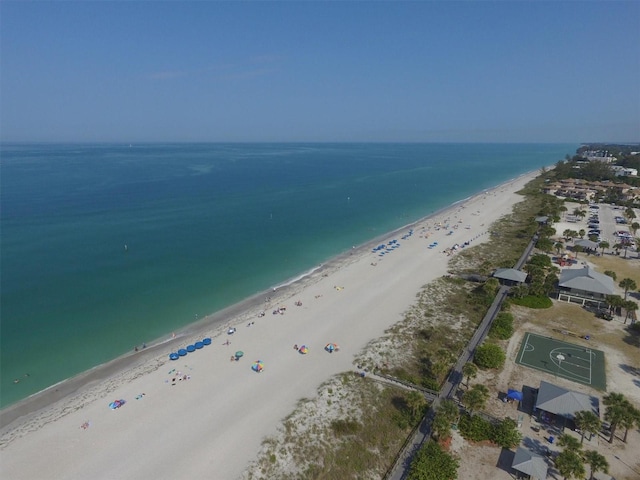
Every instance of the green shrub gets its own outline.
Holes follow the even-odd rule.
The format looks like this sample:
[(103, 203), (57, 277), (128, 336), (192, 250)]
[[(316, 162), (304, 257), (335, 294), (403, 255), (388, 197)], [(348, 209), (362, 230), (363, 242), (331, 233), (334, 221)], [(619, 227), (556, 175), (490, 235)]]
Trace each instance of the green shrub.
[(360, 429), (361, 425), (357, 421), (346, 419), (339, 419), (331, 422), (331, 428), (336, 436), (349, 435), (354, 434)]
[(502, 312), (497, 315), (492, 324), (492, 326), (489, 332), (490, 337), (504, 340), (509, 339), (512, 335), (514, 330), (513, 325), (514, 318), (512, 314), (506, 312)]
[(495, 443), (504, 448), (512, 448), (520, 444), (522, 440), (522, 435), (518, 430), (516, 422), (510, 418), (506, 418), (497, 425), (493, 426), (491, 440)]
[(466, 414), (461, 417), (458, 425), (460, 433), (465, 439), (475, 441), (477, 442), (491, 439), (493, 432), (493, 427), (490, 422), (477, 415), (470, 416)]
[(427, 442), (418, 452), (411, 465), (408, 476), (408, 480), (453, 480), (457, 478), (457, 471), (459, 464), (458, 460), (453, 457), (442, 449), (439, 444), (432, 442)]
[(511, 301), (515, 304), (526, 307), (535, 309), (550, 308), (553, 304), (550, 298), (541, 296), (533, 296), (529, 295), (521, 298), (512, 298)]
[(473, 361), (481, 368), (491, 368), (489, 369), (500, 368), (503, 366), (507, 356), (500, 346), (492, 344), (485, 344), (478, 347), (475, 352)]

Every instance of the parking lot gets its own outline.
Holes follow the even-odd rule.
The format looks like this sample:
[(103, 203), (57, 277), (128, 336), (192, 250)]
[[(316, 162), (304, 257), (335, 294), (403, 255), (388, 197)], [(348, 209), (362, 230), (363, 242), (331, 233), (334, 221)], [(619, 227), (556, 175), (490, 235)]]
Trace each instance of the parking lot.
[[(610, 247), (608, 251), (616, 244), (620, 243), (625, 237), (618, 236), (621, 234), (626, 235), (631, 243), (629, 251), (635, 251), (635, 247), (628, 223), (620, 223), (620, 218), (624, 219), (625, 207), (618, 207), (607, 204), (597, 204), (588, 207), (586, 216), (582, 218), (578, 218), (576, 222), (562, 221), (554, 224), (557, 234), (560, 235), (567, 229), (578, 231), (585, 230), (585, 238), (589, 237), (594, 228), (598, 230), (598, 242), (605, 241), (609, 243)], [(572, 218), (571, 212), (580, 205), (576, 203), (566, 203), (568, 218)], [(596, 217), (598, 223), (591, 223)], [(640, 218), (640, 213), (636, 211), (636, 215)], [(617, 221), (615, 217), (619, 217)]]

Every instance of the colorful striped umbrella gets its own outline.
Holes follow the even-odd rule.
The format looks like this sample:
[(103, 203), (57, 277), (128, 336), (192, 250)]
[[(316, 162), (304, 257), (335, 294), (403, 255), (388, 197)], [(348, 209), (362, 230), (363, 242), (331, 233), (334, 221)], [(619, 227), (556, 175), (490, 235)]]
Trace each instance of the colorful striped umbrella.
[(264, 363), (260, 360), (258, 360), (253, 363), (251, 367), (254, 371), (259, 373), (263, 371), (264, 367)]

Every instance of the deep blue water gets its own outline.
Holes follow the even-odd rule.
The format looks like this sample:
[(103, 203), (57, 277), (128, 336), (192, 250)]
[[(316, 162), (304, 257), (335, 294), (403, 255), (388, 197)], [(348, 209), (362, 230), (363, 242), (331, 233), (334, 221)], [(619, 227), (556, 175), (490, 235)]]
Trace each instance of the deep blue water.
[(27, 145), (3, 144), (1, 150), (1, 246), (0, 403), (3, 407), (57, 382), (130, 351), (133, 345), (159, 338), (196, 320), (292, 277), (356, 245), (425, 216), (449, 204), (525, 172), (549, 165), (575, 152), (577, 145), (459, 144), (257, 144)]

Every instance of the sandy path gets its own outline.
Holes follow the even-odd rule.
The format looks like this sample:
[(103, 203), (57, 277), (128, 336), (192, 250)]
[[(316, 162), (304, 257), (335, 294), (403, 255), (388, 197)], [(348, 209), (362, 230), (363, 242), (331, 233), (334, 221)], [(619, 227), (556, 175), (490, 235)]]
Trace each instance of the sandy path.
[[(385, 329), (400, 320), (422, 286), (446, 273), (448, 258), (443, 249), (473, 239), (472, 245), (487, 237), (486, 228), (499, 217), (510, 212), (512, 204), (522, 198), (513, 194), (537, 174), (532, 173), (495, 188), (413, 226), (413, 236), (401, 241), (402, 233), (387, 237), (398, 239), (402, 246), (380, 258), (368, 247), (359, 249), (336, 265), (329, 266), (284, 293), (274, 293), (263, 318), (256, 317), (258, 307), (236, 318), (237, 332), (231, 337), (222, 332), (205, 331), (184, 340), (184, 345), (212, 334), (213, 344), (171, 363), (166, 352), (17, 421), (0, 431), (0, 476), (9, 479), (94, 479), (185, 478), (199, 476), (217, 479), (237, 479), (258, 453), (262, 439), (275, 433), (279, 422), (293, 410), (299, 398), (315, 396), (317, 387), (333, 375), (353, 369), (353, 358), (369, 341), (382, 335)], [(109, 410), (108, 403), (121, 397), (128, 402), (119, 410)], [(339, 343), (341, 350), (331, 355), (322, 349), (327, 342)], [(249, 368), (256, 359), (264, 360), (265, 371), (258, 374)], [(294, 344), (310, 346), (310, 353), (302, 356), (292, 348)], [(244, 350), (244, 358), (237, 362), (229, 361), (235, 350)], [(191, 378), (173, 382), (175, 368)], [(451, 228), (437, 230), (435, 225), (448, 219)], [(273, 315), (273, 308), (285, 304), (286, 313)], [(427, 246), (437, 240), (439, 246), (430, 250)], [(299, 299), (303, 306), (293, 305)]]

